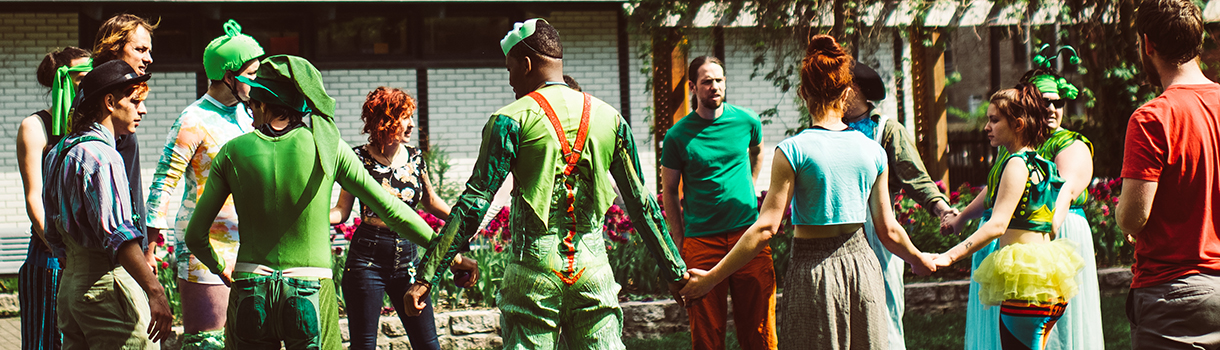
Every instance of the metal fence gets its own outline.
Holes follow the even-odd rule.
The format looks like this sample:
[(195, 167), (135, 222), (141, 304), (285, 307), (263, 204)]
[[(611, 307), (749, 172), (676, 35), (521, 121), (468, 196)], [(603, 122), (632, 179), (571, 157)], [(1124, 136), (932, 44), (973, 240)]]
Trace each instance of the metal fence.
[(979, 131), (971, 131), (969, 132), (951, 132), (948, 136), (948, 158), (950, 189), (955, 189), (964, 182), (968, 182), (972, 186), (985, 186), (988, 173), (995, 159), (997, 149), (991, 146), (985, 132)]

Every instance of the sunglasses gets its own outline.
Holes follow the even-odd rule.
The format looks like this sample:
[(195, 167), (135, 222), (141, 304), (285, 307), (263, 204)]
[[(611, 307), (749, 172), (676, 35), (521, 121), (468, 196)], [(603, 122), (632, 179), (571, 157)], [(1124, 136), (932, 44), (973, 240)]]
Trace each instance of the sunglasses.
[(1062, 99), (1060, 99), (1048, 100), (1050, 99), (1046, 100), (1048, 103), (1048, 107), (1052, 107), (1056, 109), (1061, 109), (1065, 107), (1066, 103), (1066, 101)]

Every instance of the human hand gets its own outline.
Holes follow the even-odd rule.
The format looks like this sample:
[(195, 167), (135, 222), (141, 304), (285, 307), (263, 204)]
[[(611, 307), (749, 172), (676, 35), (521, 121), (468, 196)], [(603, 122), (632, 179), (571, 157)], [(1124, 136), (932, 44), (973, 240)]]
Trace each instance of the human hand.
[(168, 338), (173, 335), (172, 328), (173, 316), (166, 297), (163, 290), (152, 293), (156, 295), (148, 295), (148, 299), (151, 317), (147, 331), (150, 339), (154, 342), (160, 342)]
[(470, 258), (462, 257), (459, 255), (457, 259), (462, 259), (456, 264), (451, 266), (450, 268), (454, 275), (454, 281), (457, 286), (464, 288), (469, 288), (475, 285), (479, 279), (479, 267), (477, 261)]
[(681, 280), (676, 282), (672, 282), (668, 283), (668, 288), (671, 295), (676, 303), (680, 306), (685, 307), (686, 303), (684, 299), (680, 293), (684, 286), (686, 286), (690, 279), (690, 274), (684, 274)]
[(710, 276), (710, 272), (699, 269), (689, 269), (688, 275), (690, 276), (689, 280), (684, 288), (680, 292), (687, 301), (693, 301), (698, 300), (705, 296), (716, 286), (717, 282)]
[(941, 225), (940, 229), (942, 235), (956, 234), (960, 233), (966, 220), (961, 220), (960, 213), (957, 209), (953, 209), (941, 216)]
[(931, 254), (933, 257), (933, 263), (938, 267), (946, 267), (951, 265), (954, 261), (950, 258), (948, 254)]
[(404, 297), (404, 303), (407, 315), (412, 317), (419, 316), (424, 308), (426, 308), (427, 294), (429, 286), (423, 283), (417, 282), (409, 287)]
[(937, 267), (933, 262), (933, 255), (925, 253), (920, 253), (917, 260), (909, 263), (914, 273), (921, 276), (926, 276), (936, 271)]

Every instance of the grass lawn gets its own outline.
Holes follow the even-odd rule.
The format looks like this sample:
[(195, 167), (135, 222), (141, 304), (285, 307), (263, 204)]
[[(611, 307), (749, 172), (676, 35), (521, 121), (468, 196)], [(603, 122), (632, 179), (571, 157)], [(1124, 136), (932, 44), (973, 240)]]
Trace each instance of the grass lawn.
[[(917, 315), (909, 314), (905, 317), (907, 349), (963, 349), (966, 313), (964, 311), (935, 315)], [(1102, 297), (1102, 314), (1106, 349), (1117, 350), (1130, 349), (1129, 326), (1124, 310), (1125, 296)], [(665, 349), (691, 349), (689, 332), (671, 334), (657, 339), (644, 339), (628, 338), (623, 340), (628, 349), (650, 350)], [(740, 349), (731, 331), (728, 337), (728, 349)]]

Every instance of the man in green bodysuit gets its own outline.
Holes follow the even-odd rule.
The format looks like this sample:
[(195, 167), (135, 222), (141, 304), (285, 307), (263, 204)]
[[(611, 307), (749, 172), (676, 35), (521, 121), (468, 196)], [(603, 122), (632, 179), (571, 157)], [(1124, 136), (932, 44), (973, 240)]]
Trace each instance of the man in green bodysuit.
[[(335, 101), (325, 93), (318, 71), (306, 60), (297, 56), (277, 55), (262, 60), (256, 79), (237, 78), (252, 87), (250, 104), (256, 130), (233, 139), (225, 144), (213, 160), (211, 174), (185, 233), (186, 244), (202, 263), (231, 286), (225, 337), (233, 348), (278, 347), (282, 340), (288, 349), (338, 347), (337, 314), (331, 271), (329, 217), (332, 189), (335, 182), (370, 206), (387, 225), (404, 237), (420, 245), (427, 245), (435, 234), (423, 219), (400, 200), (387, 193), (369, 176), (358, 158), (340, 138), (333, 120)], [(231, 193), (239, 217), (247, 218), (239, 223), (240, 246), (235, 266), (229, 267), (211, 247), (208, 231), (218, 212)], [(458, 269), (474, 270), (473, 260), (467, 259), (456, 265)], [(303, 118), (311, 115), (313, 126), (305, 126)]]
[(490, 199), (511, 171), (515, 180), (512, 203), (512, 256), (505, 272), (498, 301), (502, 313), (501, 324), (506, 349), (554, 349), (561, 330), (569, 349), (622, 349), (622, 313), (617, 300), (619, 288), (607, 261), (602, 229), (604, 215), (615, 197), (608, 174), (612, 174), (623, 196), (634, 226), (661, 268), (663, 277), (673, 292), (686, 282), (685, 267), (666, 231), (664, 220), (654, 199), (641, 180), (637, 153), (630, 127), (615, 109), (602, 101), (572, 89), (563, 83), (562, 48), (557, 31), (543, 19), (531, 19), (515, 25), (501, 43), (511, 84), (518, 100), (494, 112), (485, 126), (479, 155), (465, 191), (451, 210), (451, 218), (424, 256), (419, 277), (408, 293), (406, 302), (420, 310), (424, 305), (421, 296), (438, 281), (437, 266), (451, 259), (461, 244), (475, 232), (490, 203)]

